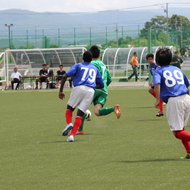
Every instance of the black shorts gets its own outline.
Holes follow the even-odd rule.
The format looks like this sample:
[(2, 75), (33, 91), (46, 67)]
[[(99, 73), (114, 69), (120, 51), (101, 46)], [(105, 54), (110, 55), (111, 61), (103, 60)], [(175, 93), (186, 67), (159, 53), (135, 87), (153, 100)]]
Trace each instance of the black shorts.
[(58, 77), (57, 76), (56, 81), (61, 81), (62, 79), (62, 77)]
[(40, 82), (46, 82), (47, 78), (48, 77), (41, 77), (39, 78)]

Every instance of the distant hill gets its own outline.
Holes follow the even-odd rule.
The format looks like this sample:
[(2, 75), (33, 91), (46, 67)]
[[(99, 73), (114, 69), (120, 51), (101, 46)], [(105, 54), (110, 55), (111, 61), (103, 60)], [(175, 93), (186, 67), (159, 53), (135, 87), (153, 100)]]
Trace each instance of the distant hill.
[[(103, 26), (110, 25), (116, 23), (121, 26), (123, 25), (136, 26), (138, 25), (143, 26), (144, 23), (157, 15), (165, 15), (164, 10), (162, 9), (152, 9), (142, 10), (120, 11), (105, 11), (94, 13), (63, 13), (47, 12), (39, 13), (27, 10), (10, 9), (1, 11), (0, 12), (0, 31), (6, 30), (4, 24), (14, 23), (14, 30), (20, 29), (18, 30), (24, 29), (26, 30), (35, 27), (47, 29), (64, 28), (84, 27)], [(188, 8), (169, 8), (169, 16), (172, 16), (172, 14), (177, 14), (185, 16), (190, 19), (190, 12)]]
[[(12, 24), (15, 26), (11, 27), (11, 33), (12, 43), (17, 47), (23, 47), (29, 44), (35, 47), (43, 47), (44, 41), (44, 36), (47, 36), (48, 40), (48, 43), (60, 43), (61, 46), (66, 46), (74, 44), (81, 45), (89, 44), (91, 39), (93, 43), (100, 44), (105, 43), (106, 40), (115, 40), (122, 35), (122, 31), (121, 26), (123, 26), (124, 37), (128, 35), (135, 38), (138, 34), (138, 29), (142, 29), (144, 27), (144, 23), (148, 21), (152, 18), (158, 15), (165, 16), (164, 9), (158, 9), (137, 10), (125, 11), (104, 11), (93, 13), (68, 13), (46, 12), (40, 13), (27, 10), (13, 9), (6, 10), (0, 11), (0, 41), (1, 39), (0, 47), (8, 47), (8, 38), (7, 27), (5, 27), (5, 24)], [(190, 12), (188, 8), (169, 8), (169, 18), (174, 14), (185, 16), (190, 19)], [(118, 30), (115, 28), (118, 27)]]

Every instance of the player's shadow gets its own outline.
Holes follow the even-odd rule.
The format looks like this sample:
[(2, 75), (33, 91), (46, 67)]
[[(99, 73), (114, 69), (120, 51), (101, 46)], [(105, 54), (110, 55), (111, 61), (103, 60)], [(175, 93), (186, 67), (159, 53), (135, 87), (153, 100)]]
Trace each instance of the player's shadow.
[(130, 107), (127, 109), (140, 109), (145, 108), (143, 109), (151, 108), (155, 108), (152, 106), (147, 106), (145, 107), (141, 106), (143, 107)]
[(56, 143), (63, 143), (65, 141), (52, 141), (50, 142), (38, 142), (38, 144), (43, 144)]
[(128, 164), (139, 163), (154, 162), (161, 162), (176, 161), (183, 161), (183, 159), (154, 159), (150, 160), (132, 160), (120, 161), (120, 163), (127, 163)]
[(139, 122), (144, 121), (158, 121), (160, 119), (156, 118), (158, 119), (148, 119), (136, 120), (137, 121), (141, 121)]
[[(38, 144), (47, 144), (60, 143), (68, 143), (65, 138), (63, 141), (56, 141), (42, 142), (38, 142)], [(74, 141), (79, 142), (83, 141), (85, 140), (79, 139), (78, 139)]]

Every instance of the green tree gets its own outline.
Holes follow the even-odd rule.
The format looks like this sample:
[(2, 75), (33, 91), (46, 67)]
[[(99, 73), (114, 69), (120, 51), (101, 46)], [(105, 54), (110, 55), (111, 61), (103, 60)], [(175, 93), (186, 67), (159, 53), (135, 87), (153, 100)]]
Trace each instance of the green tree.
[(169, 21), (170, 25), (169, 23), (170, 35), (171, 39), (179, 45), (180, 45), (182, 49), (183, 45), (183, 42), (188, 40), (189, 36), (190, 21), (189, 20), (187, 17), (175, 14), (173, 15), (172, 16)]
[(153, 32), (154, 30), (154, 33), (158, 36), (161, 31), (162, 33), (163, 29), (166, 29), (166, 25), (167, 21), (166, 17), (162, 16), (156, 16), (155, 18), (151, 18), (151, 20), (146, 22), (143, 29), (141, 30), (140, 31), (140, 36), (144, 38), (148, 38), (147, 34), (148, 32), (148, 28), (150, 28), (150, 26)]

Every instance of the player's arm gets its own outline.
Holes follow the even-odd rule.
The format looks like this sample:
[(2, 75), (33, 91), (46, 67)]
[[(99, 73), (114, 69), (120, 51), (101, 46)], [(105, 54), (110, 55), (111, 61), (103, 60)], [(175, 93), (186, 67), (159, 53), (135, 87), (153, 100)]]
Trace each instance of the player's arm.
[(156, 98), (155, 107), (159, 109), (160, 97), (160, 84), (155, 84), (154, 86), (154, 90), (156, 94)]
[(110, 74), (108, 70), (107, 71), (107, 86), (109, 86), (112, 81), (111, 75)]
[(64, 92), (63, 94), (63, 89), (68, 76), (67, 74), (64, 74), (62, 79), (61, 82), (59, 93), (59, 98), (63, 100), (64, 100), (65, 96)]
[(98, 69), (97, 68), (96, 82), (96, 89), (99, 89), (104, 88), (104, 83), (102, 79), (102, 77)]
[(154, 71), (153, 76), (153, 84), (152, 85), (154, 86), (154, 90), (156, 95), (156, 101), (154, 105), (156, 108), (159, 108), (160, 98), (160, 89), (161, 75), (158, 68)]

